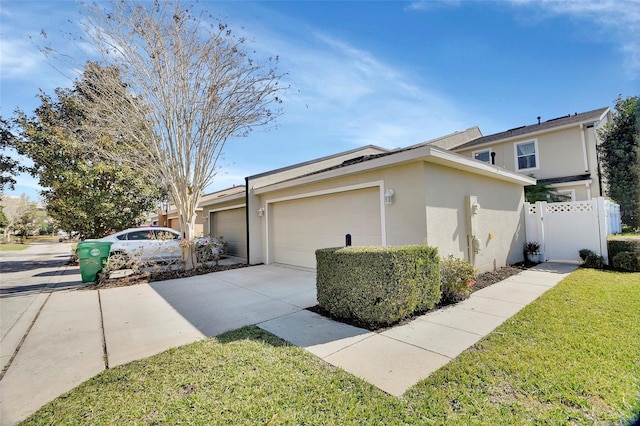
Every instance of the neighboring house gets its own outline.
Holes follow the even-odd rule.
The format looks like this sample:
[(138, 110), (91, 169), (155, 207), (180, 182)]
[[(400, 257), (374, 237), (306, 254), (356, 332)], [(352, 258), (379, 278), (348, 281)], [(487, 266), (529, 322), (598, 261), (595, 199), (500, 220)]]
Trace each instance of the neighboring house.
[[(243, 255), (250, 264), (277, 263), (301, 267), (315, 267), (315, 249), (327, 247), (344, 246), (346, 234), (350, 234), (353, 245), (389, 245), (426, 244), (438, 247), (441, 256), (451, 255), (471, 261), (483, 272), (522, 260), (522, 246), (525, 240), (523, 218), (523, 187), (536, 182), (531, 178), (475, 161), (431, 145), (428, 142), (392, 151), (370, 146), (246, 178), (246, 190), (229, 193), (224, 191), (208, 195), (208, 201), (201, 203), (205, 216), (205, 235), (222, 236), (237, 248), (236, 255)], [(438, 139), (469, 140), (477, 136), (477, 128)]]
[(568, 201), (583, 201), (604, 195), (596, 148), (599, 143), (597, 131), (612, 119), (609, 107), (553, 119), (535, 124), (516, 128), (495, 134), (478, 138), (472, 141), (447, 148), (462, 155), (526, 175), (534, 175), (538, 181), (546, 182), (559, 193), (565, 195)]

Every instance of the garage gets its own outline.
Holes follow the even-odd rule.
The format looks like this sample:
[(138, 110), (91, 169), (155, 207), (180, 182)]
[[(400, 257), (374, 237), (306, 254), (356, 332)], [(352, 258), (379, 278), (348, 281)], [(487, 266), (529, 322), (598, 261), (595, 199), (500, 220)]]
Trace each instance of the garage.
[(241, 207), (210, 212), (210, 236), (214, 237), (218, 237), (222, 236), (228, 244), (227, 254), (243, 258), (246, 258), (247, 253), (246, 236), (246, 207)]
[(380, 187), (368, 188), (276, 202), (269, 205), (269, 221), (270, 225), (269, 236), (270, 262), (313, 268), (316, 268), (315, 250), (319, 248), (345, 246), (345, 234), (352, 234), (352, 246), (382, 245), (382, 225), (380, 203)]

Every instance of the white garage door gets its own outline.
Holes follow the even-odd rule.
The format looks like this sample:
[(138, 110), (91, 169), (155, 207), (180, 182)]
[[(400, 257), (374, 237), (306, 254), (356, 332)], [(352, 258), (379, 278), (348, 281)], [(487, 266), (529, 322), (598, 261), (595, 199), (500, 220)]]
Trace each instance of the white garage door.
[(271, 208), (270, 215), (271, 231), (270, 248), (271, 252), (270, 261), (285, 264), (316, 268), (315, 249), (322, 248), (345, 246), (345, 234), (352, 234), (352, 246), (381, 245), (381, 231), (380, 197), (379, 187), (364, 189), (274, 203)]
[(209, 236), (216, 237), (224, 236), (224, 240), (228, 242), (227, 254), (239, 257), (245, 258), (247, 253), (246, 236), (246, 210), (243, 206), (242, 208), (237, 208), (210, 213), (210, 221), (211, 227)]

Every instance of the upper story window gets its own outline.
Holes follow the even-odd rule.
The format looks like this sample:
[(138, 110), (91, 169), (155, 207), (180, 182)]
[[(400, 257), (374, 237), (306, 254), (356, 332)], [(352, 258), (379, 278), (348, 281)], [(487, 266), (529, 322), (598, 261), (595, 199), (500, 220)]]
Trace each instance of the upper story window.
[(491, 149), (485, 149), (487, 150), (475, 151), (473, 153), (473, 157), (476, 161), (477, 160), (485, 162), (490, 163), (491, 153)]
[(524, 142), (514, 144), (516, 161), (515, 160), (516, 171), (522, 171), (539, 169), (539, 162), (537, 140), (530, 141)]

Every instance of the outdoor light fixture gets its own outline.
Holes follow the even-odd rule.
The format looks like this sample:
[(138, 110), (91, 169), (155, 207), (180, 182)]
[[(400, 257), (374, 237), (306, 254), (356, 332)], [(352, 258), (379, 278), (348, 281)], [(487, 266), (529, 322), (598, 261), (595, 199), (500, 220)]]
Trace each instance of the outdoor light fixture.
[(260, 207), (258, 210), (258, 216), (262, 217), (264, 213), (265, 209), (264, 207)]
[(391, 189), (387, 189), (384, 195), (385, 204), (389, 205), (392, 204), (393, 200), (392, 198), (394, 194), (394, 191)]
[(170, 206), (170, 202), (168, 200), (164, 200), (162, 203), (162, 207), (164, 211), (164, 225), (165, 227), (168, 226), (168, 211)]
[(476, 215), (481, 208), (481, 205), (478, 203), (474, 203), (472, 206), (472, 214)]

